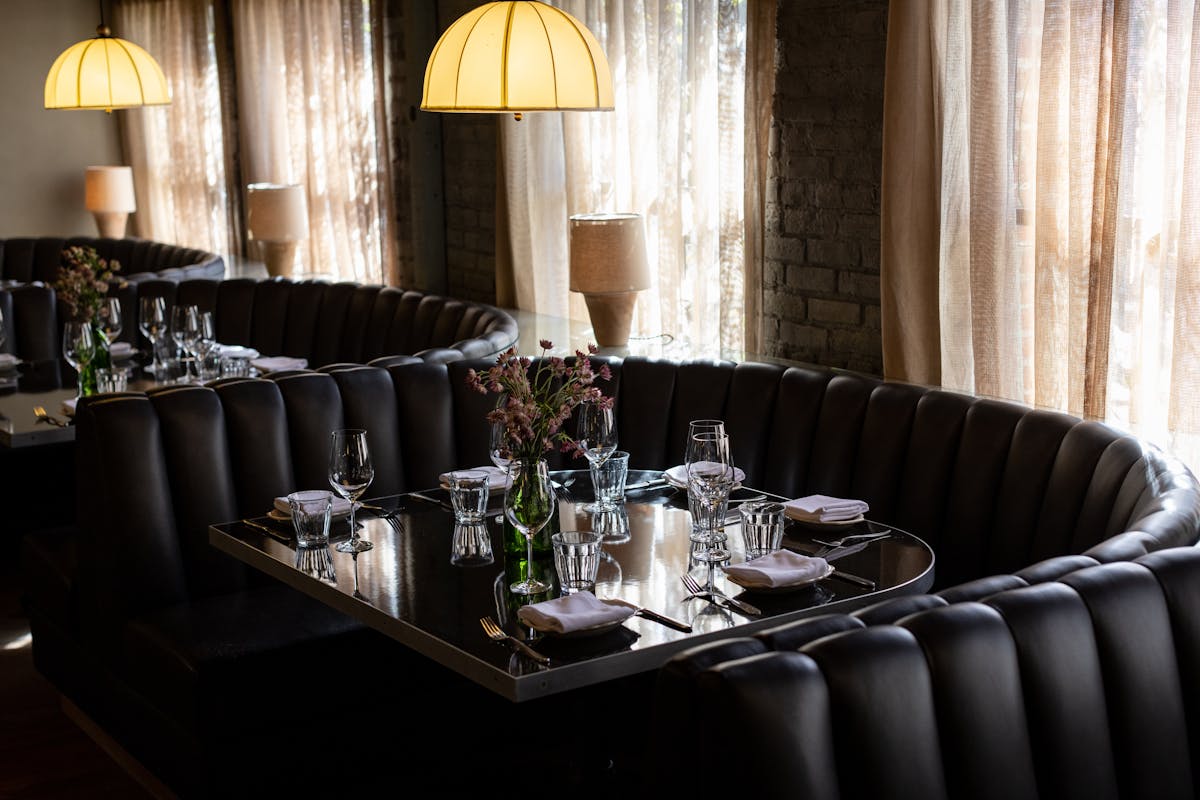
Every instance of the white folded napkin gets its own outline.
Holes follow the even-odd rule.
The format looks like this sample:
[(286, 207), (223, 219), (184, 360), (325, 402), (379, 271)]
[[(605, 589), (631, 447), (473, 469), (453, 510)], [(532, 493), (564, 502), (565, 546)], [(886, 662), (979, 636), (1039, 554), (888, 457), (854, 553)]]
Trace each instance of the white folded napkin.
[(8, 353), (0, 353), (0, 371), (11, 369), (21, 363), (19, 358), (12, 354)]
[[(688, 484), (687, 465), (677, 465), (670, 468), (664, 472), (664, 476), (669, 484), (678, 488), (686, 488)], [(741, 468), (734, 467), (734, 477), (735, 485), (740, 485), (745, 479), (745, 473)]]
[(62, 402), (60, 409), (62, 413), (69, 416), (73, 416), (75, 412), (77, 402), (77, 398), (68, 398)]
[(828, 562), (823, 558), (815, 558), (801, 555), (788, 550), (779, 550), (762, 557), (725, 568), (725, 573), (739, 585), (750, 588), (776, 588), (811, 582), (825, 576), (829, 570)]
[(219, 353), (222, 358), (233, 358), (238, 357), (252, 359), (258, 358), (261, 354), (255, 349), (246, 347), (239, 345), (225, 345), (219, 345)]
[(599, 600), (592, 592), (582, 591), (564, 597), (520, 607), (518, 617), (522, 622), (538, 631), (562, 634), (595, 627), (608, 623), (619, 622), (633, 615), (637, 607), (618, 599)]
[[(336, 517), (345, 516), (349, 514), (350, 510), (350, 501), (336, 495), (332, 497), (331, 510), (331, 516)], [(283, 515), (290, 517), (291, 511), (290, 505), (286, 496), (274, 498), (273, 504), (276, 511)]]
[(277, 357), (265, 357), (252, 359), (251, 365), (262, 372), (272, 372), (299, 369), (305, 369), (308, 363), (306, 359), (279, 356)]
[[(488, 480), (489, 492), (492, 492), (505, 489), (509, 484), (508, 472), (496, 466), (485, 466), (465, 468), (454, 472), (471, 471), (487, 472)], [(439, 474), (439, 482), (443, 488), (449, 488), (449, 477), (451, 472)]]
[(845, 499), (822, 495), (812, 495), (784, 502), (785, 515), (793, 519), (812, 522), (834, 522), (854, 519), (866, 513), (869, 509), (868, 503), (860, 500)]
[(131, 357), (134, 352), (134, 348), (129, 342), (114, 342), (109, 347), (110, 356), (114, 359), (123, 359)]

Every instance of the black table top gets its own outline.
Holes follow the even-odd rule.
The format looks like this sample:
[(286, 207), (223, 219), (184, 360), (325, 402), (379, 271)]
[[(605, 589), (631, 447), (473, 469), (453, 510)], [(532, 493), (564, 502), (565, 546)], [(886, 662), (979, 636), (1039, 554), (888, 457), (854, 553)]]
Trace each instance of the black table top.
[[(696, 600), (687, 600), (680, 576), (688, 570), (704, 584), (710, 567), (690, 559), (690, 522), (685, 493), (668, 488), (630, 494), (626, 504), (630, 532), (627, 542), (605, 543), (596, 590), (597, 597), (619, 597), (692, 624), (693, 633), (683, 633), (635, 616), (610, 632), (587, 638), (540, 637), (519, 623), (515, 612), (527, 599), (511, 594), (507, 587), (524, 562), (524, 554), (505, 554), (502, 516), (488, 519), (495, 561), (483, 566), (462, 567), (451, 564), (451, 542), (455, 525), (443, 490), (371, 500), (372, 504), (399, 509), (393, 523), (359, 511), (360, 535), (374, 543), (374, 548), (355, 557), (328, 549), (329, 563), (337, 582), (322, 580), (297, 566), (297, 552), (289, 542), (290, 525), (261, 517), (252, 520), (276, 530), (274, 537), (239, 521), (210, 526), (210, 543), (235, 557), (352, 616), (514, 702), (535, 698), (657, 668), (679, 651), (713, 639), (742, 635), (818, 614), (849, 611), (894, 595), (924, 592), (933, 584), (934, 553), (919, 539), (901, 530), (835, 562), (840, 570), (876, 582), (875, 591), (833, 577), (792, 594), (745, 593), (716, 567), (713, 577), (715, 586), (760, 608), (764, 615), (755, 619)], [(591, 498), (587, 471), (557, 474), (561, 480), (575, 476), (571, 491), (578, 499), (560, 499), (555, 528), (592, 530), (592, 515), (580, 507)], [(887, 528), (872, 522), (817, 531), (788, 520), (783, 546), (801, 553), (816, 551), (812, 539)], [(508, 632), (526, 639), (552, 661), (546, 668), (486, 638), (478, 620), (487, 614), (501, 622)], [(735, 524), (728, 527), (731, 564), (744, 561), (739, 531)], [(535, 555), (535, 568), (553, 574), (552, 559)], [(659, 475), (630, 471), (630, 484)], [(349, 533), (343, 521), (332, 531), (335, 542)], [(743, 487), (734, 497), (754, 493)]]

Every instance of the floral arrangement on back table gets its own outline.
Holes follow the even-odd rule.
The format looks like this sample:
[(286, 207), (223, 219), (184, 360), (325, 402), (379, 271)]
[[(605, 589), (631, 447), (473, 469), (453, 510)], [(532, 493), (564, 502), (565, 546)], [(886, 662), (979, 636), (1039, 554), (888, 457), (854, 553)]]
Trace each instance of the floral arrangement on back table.
[(64, 303), (72, 319), (90, 322), (96, 318), (102, 301), (109, 291), (109, 282), (120, 269), (120, 264), (115, 260), (100, 259), (95, 248), (83, 246), (71, 246), (64, 251), (63, 258), (54, 286), (58, 299)]
[(544, 358), (553, 345), (549, 340), (539, 340), (543, 358), (531, 377), (532, 358), (517, 356), (515, 347), (500, 354), (495, 365), (482, 374), (468, 370), (467, 386), (483, 394), (490, 392), (502, 395), (501, 401), (486, 417), (490, 423), (502, 423), (505, 428), (503, 455), (516, 461), (537, 461), (557, 446), (564, 452), (583, 454), (576, 441), (561, 429), (579, 403), (598, 402), (611, 407), (613, 399), (602, 394), (599, 388), (593, 385), (596, 379), (611, 380), (611, 371), (605, 363), (594, 371), (588, 356), (597, 353), (595, 345), (588, 345), (588, 355), (577, 350), (575, 363), (571, 366), (561, 357)]

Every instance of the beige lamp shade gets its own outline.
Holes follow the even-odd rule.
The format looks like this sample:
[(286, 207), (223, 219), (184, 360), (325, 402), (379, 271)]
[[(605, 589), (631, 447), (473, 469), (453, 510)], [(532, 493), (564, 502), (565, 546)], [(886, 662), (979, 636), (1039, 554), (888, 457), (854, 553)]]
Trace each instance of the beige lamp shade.
[(85, 206), (88, 211), (97, 212), (132, 212), (136, 210), (134, 186), (131, 166), (88, 166), (85, 175)]
[(153, 57), (135, 43), (112, 36), (108, 27), (102, 24), (97, 30), (97, 36), (74, 44), (59, 55), (49, 70), (44, 86), (44, 106), (48, 109), (102, 109), (106, 111), (121, 108), (169, 104), (171, 100), (165, 75)]
[(261, 242), (267, 271), (270, 276), (290, 277), (293, 271), (297, 249), (297, 242), (307, 237), (309, 228), (304, 186), (263, 183), (254, 183), (247, 186), (247, 229), (250, 238)]
[(630, 213), (576, 214), (570, 217), (570, 290), (587, 294), (640, 291), (650, 287), (650, 274), (647, 259), (642, 215)]
[(298, 241), (308, 236), (308, 219), (304, 187), (300, 185), (288, 185), (264, 183), (254, 183), (247, 186), (247, 226), (250, 239), (266, 241)]
[(611, 110), (614, 104), (611, 73), (606, 57), (595, 37), (578, 19), (559, 9), (534, 0), (508, 0), (479, 6), (454, 22), (439, 39), (428, 61), (423, 86), (421, 109), (446, 112), (510, 112), (568, 110)]
[(647, 261), (643, 221), (641, 215), (629, 213), (575, 215), (570, 217), (570, 290), (583, 293), (597, 342), (601, 347), (621, 347), (627, 345), (637, 292), (650, 287), (650, 273)]

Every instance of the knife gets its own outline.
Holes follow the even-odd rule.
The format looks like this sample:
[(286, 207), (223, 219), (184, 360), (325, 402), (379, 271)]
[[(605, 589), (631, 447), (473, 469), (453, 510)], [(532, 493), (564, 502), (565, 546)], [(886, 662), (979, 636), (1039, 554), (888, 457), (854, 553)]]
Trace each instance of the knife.
[(690, 633), (694, 630), (691, 625), (643, 607), (639, 607), (635, 612), (635, 616), (639, 616), (685, 633)]
[(260, 531), (281, 542), (287, 544), (291, 544), (291, 537), (282, 532), (261, 523), (248, 519), (242, 519), (241, 523), (253, 529)]
[(876, 586), (875, 582), (843, 571), (835, 568), (831, 574), (831, 577), (839, 578), (847, 582), (861, 586), (870, 590), (875, 590)]
[(634, 484), (630, 484), (625, 487), (625, 493), (639, 490), (659, 487), (667, 485), (667, 481), (665, 477), (662, 477)]
[(454, 510), (449, 501), (433, 497), (417, 492), (409, 492), (406, 496), (436, 505), (446, 510)]

